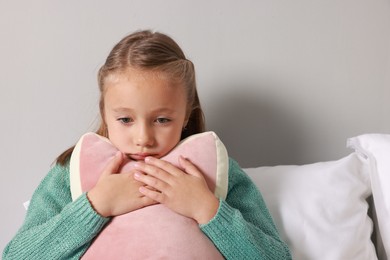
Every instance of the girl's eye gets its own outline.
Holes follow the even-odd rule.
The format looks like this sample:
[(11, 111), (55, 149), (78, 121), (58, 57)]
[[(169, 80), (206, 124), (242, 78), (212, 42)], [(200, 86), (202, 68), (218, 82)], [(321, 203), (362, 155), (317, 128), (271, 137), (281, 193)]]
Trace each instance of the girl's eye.
[(125, 118), (120, 118), (117, 120), (124, 124), (128, 124), (132, 122), (132, 119), (127, 117), (123, 117)]
[(157, 118), (156, 121), (158, 124), (165, 124), (171, 121), (170, 119), (166, 118)]

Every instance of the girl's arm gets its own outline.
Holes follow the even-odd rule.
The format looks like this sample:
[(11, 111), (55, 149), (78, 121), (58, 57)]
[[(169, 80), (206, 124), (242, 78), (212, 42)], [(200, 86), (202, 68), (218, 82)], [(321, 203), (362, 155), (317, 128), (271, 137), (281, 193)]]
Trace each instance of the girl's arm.
[(37, 188), (31, 200), (24, 223), (13, 239), (9, 243), (4, 250), (2, 259), (79, 259), (89, 245), (92, 240), (100, 231), (109, 219), (102, 217), (95, 212), (91, 206), (85, 193), (72, 203), (69, 184), (69, 168), (55, 165)]
[(263, 199), (255, 184), (251, 180), (243, 171), (235, 161), (230, 160), (229, 165), (229, 186), (226, 201), (221, 199), (218, 211), (214, 218), (206, 224), (200, 226), (202, 231), (209, 237), (224, 256), (228, 259), (292, 259), (288, 247), (280, 238), (275, 226)]

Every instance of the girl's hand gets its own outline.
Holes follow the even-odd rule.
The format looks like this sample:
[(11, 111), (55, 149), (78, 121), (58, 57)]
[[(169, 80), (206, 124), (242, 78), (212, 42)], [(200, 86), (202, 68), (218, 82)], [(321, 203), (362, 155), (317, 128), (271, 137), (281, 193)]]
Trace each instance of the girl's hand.
[(133, 178), (133, 173), (122, 173), (118, 174), (119, 167), (121, 166), (123, 160), (123, 156), (121, 152), (118, 152), (112, 160), (108, 163), (94, 188), (93, 188), (86, 194), (92, 206), (98, 214), (104, 217), (109, 217), (124, 214), (149, 205), (155, 204), (156, 202), (140, 193), (139, 188), (145, 184), (137, 181)]
[(179, 157), (179, 163), (183, 170), (176, 167), (170, 163), (153, 157), (147, 157), (144, 163), (140, 162), (135, 165), (138, 170), (134, 175), (134, 178), (139, 181), (152, 188), (152, 189), (142, 186), (139, 187), (139, 191), (148, 198), (165, 205), (172, 210), (182, 215), (192, 218), (200, 224), (204, 224), (210, 221), (215, 215), (219, 206), (219, 201), (209, 189), (205, 180), (201, 172), (189, 160)]

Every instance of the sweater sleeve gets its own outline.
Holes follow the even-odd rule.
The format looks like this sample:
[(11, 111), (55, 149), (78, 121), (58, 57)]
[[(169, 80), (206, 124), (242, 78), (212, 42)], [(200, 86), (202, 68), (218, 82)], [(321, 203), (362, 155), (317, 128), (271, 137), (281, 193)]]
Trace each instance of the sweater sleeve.
[(69, 168), (65, 166), (55, 165), (48, 174), (42, 181), (34, 193), (30, 203), (24, 223), (13, 239), (7, 245), (3, 253), (3, 259), (79, 259), (94, 238), (108, 221), (109, 219), (102, 217), (95, 212), (91, 206), (85, 193), (76, 200), (72, 202), (69, 184)]
[(251, 180), (239, 166), (236, 162), (230, 159), (229, 166), (229, 182), (228, 193), (226, 201), (220, 199), (220, 205), (217, 214), (210, 222), (200, 226), (201, 229), (213, 242), (226, 259), (292, 259), (287, 245), (280, 239), (278, 232), (259, 190)]

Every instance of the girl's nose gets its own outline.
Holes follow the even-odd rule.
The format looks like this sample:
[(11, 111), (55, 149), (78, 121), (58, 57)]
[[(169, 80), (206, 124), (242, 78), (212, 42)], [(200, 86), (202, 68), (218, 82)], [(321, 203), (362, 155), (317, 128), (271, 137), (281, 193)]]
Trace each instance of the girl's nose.
[(152, 146), (154, 142), (154, 137), (153, 133), (152, 128), (144, 124), (143, 124), (141, 125), (140, 125), (136, 134), (135, 141), (135, 142), (137, 146), (148, 147)]

